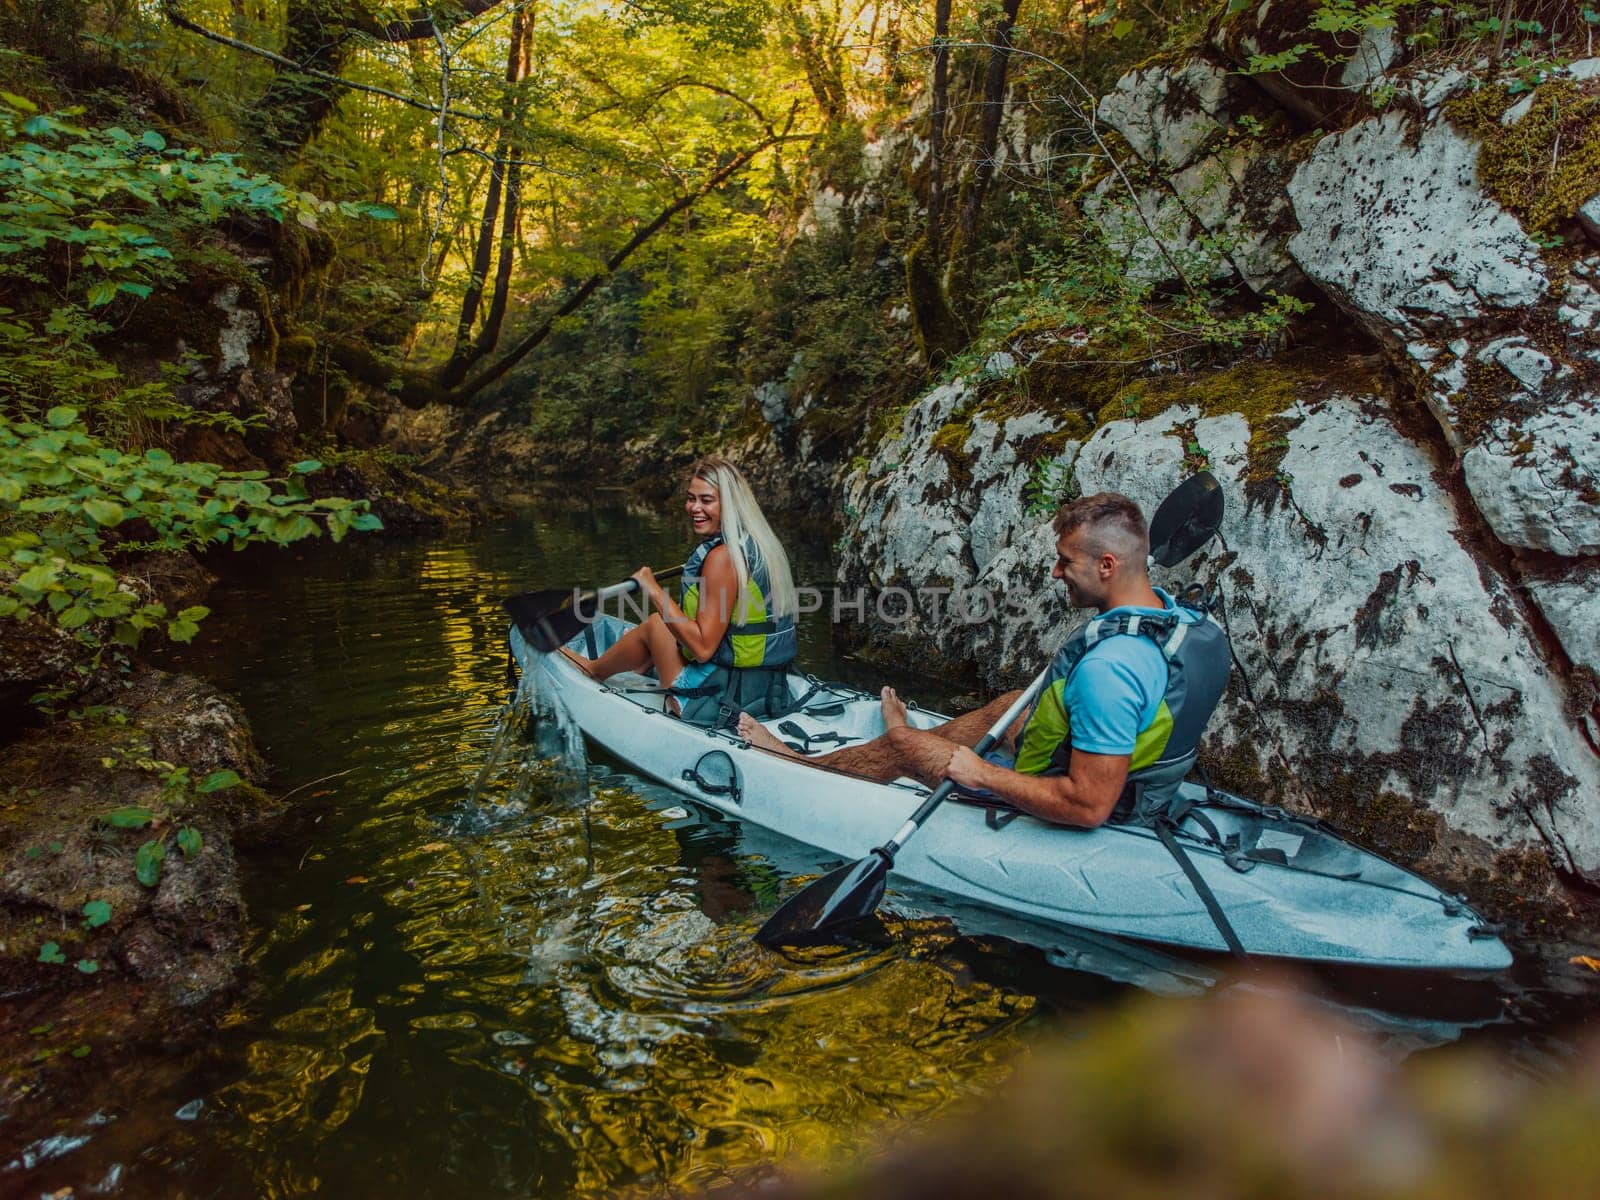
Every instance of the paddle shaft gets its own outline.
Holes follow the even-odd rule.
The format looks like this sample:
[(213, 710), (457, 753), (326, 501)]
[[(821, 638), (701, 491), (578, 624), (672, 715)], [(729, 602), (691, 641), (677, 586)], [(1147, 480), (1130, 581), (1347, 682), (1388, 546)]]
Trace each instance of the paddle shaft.
[[(887, 842), (875, 851), (891, 863), (898, 852), (954, 790), (957, 784), (946, 778)], [(982, 756), (1000, 740), (1010, 726), (1032, 702), (1044, 685), (1051, 671), (1048, 665), (1017, 698), (973, 748), (974, 753)]]
[[(591, 594), (593, 601), (597, 603), (638, 590), (640, 585), (636, 579), (632, 578), (598, 590)], [(685, 567), (681, 564), (655, 573), (655, 577), (658, 582), (671, 580), (681, 575)]]

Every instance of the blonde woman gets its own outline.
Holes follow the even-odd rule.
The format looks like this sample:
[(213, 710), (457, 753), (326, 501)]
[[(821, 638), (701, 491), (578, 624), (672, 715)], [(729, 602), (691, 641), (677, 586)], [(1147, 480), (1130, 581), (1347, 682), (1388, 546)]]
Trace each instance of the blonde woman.
[(742, 709), (758, 717), (777, 712), (788, 696), (785, 667), (795, 659), (797, 597), (787, 556), (763, 514), (742, 472), (730, 460), (712, 455), (693, 464), (687, 486), (685, 508), (699, 544), (685, 564), (677, 601), (667, 594), (648, 566), (633, 573), (653, 612), (593, 661), (564, 649), (563, 653), (596, 681), (625, 671), (644, 672), (651, 669), (669, 693), (668, 707), (693, 723), (731, 726)]

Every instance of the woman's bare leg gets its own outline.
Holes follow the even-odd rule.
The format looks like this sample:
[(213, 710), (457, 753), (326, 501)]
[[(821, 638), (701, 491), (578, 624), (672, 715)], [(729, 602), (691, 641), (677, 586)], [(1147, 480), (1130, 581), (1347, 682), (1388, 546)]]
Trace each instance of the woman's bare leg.
[(620, 673), (629, 671), (638, 673), (653, 665), (663, 686), (669, 686), (682, 671), (684, 663), (674, 638), (659, 614), (653, 612), (646, 620), (630, 629), (595, 660), (590, 660), (563, 648), (562, 653), (598, 682)]

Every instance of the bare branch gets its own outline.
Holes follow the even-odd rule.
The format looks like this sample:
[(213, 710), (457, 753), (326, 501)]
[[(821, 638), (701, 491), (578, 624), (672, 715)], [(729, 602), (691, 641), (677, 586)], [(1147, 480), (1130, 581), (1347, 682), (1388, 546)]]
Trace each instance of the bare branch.
[[(432, 114), (440, 114), (439, 106), (377, 86), (355, 82), (345, 77), (317, 70), (269, 49), (252, 44), (208, 28), (184, 16), (179, 8), (179, 0), (162, 0), (163, 12), (171, 24), (227, 47), (265, 59), (284, 69), (330, 84), (383, 97)], [(450, 115), (472, 121), (493, 122), (496, 118), (470, 110), (453, 108)]]

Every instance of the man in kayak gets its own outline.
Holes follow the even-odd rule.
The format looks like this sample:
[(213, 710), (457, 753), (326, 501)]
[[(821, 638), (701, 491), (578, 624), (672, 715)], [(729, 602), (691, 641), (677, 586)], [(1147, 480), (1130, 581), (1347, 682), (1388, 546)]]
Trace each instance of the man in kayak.
[[(909, 726), (905, 707), (891, 688), (883, 688), (884, 736), (805, 761), (885, 781), (910, 775), (932, 786), (947, 776), (965, 791), (995, 798), (1045, 820), (1089, 829), (1110, 821), (1146, 823), (1163, 810), (1194, 761), (1200, 735), (1225, 690), (1231, 658), (1223, 630), (1202, 612), (1176, 603), (1168, 593), (1152, 586), (1148, 573), (1149, 533), (1143, 514), (1131, 499), (1116, 493), (1102, 493), (1063, 504), (1054, 521), (1057, 555), (1051, 574), (1063, 583), (1074, 606), (1094, 609), (1096, 616), (1057, 653), (1048, 683), (1029, 712), (1015, 722), (1002, 742), (981, 759), (971, 748), (1020, 694), (1014, 691), (930, 731)], [(754, 746), (802, 758), (747, 714), (738, 722), (741, 735)]]

